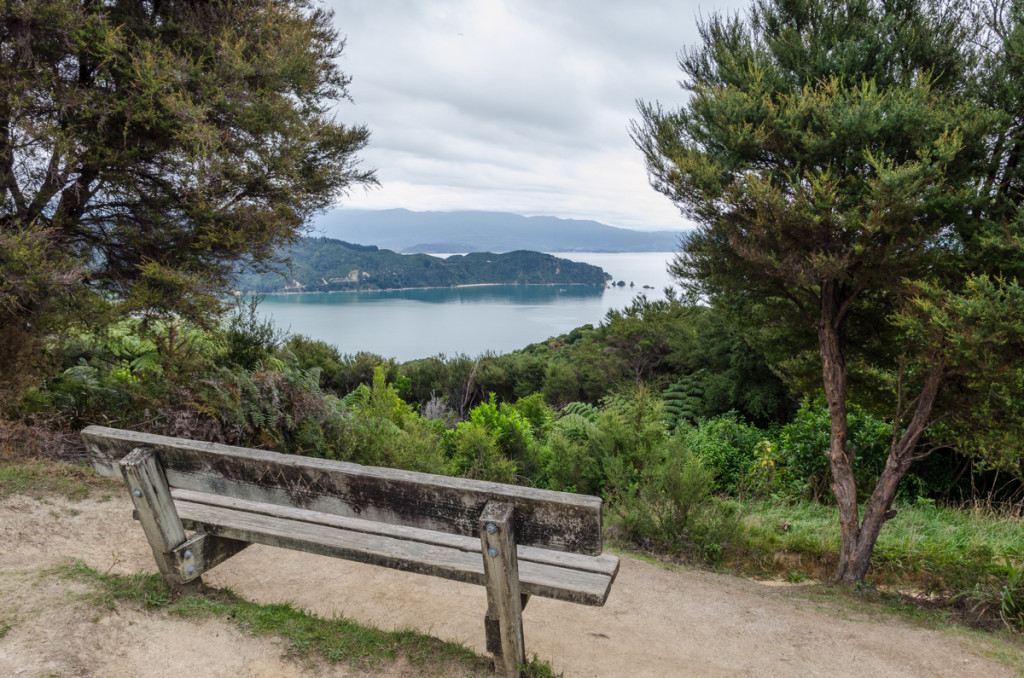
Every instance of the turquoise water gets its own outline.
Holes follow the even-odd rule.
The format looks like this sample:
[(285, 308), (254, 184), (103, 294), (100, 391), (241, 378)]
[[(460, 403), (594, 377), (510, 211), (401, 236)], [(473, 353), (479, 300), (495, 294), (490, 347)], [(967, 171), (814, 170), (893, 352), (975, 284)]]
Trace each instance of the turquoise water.
[(672, 283), (665, 269), (672, 253), (559, 253), (555, 256), (599, 265), (617, 281), (626, 281), (626, 286), (494, 286), (321, 294), (267, 295), (260, 307), (263, 314), (272, 318), (279, 327), (336, 345), (342, 353), (369, 351), (402, 361), (442, 354), (450, 356), (463, 353), (474, 357), (488, 351), (500, 353), (516, 350), (588, 323), (598, 325), (609, 309), (625, 307), (642, 291), (650, 298), (661, 298), (665, 287)]

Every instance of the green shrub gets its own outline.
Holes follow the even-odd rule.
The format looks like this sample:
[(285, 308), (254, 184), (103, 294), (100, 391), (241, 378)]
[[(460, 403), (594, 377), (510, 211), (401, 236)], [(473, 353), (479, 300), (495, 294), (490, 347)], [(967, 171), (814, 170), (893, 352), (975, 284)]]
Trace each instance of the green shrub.
[(599, 440), (605, 447), (603, 451), (605, 459), (619, 459), (624, 466), (638, 476), (649, 463), (658, 458), (658, 450), (668, 437), (663, 424), (662, 403), (659, 397), (645, 384), (634, 384), (603, 399), (604, 409), (597, 418), (597, 425), (602, 434)]
[(598, 410), (586, 405), (594, 411), (593, 418), (574, 412), (565, 414), (555, 422), (547, 440), (549, 455), (544, 477), (549, 489), (595, 495), (605, 494), (606, 480), (603, 461), (608, 447), (596, 422)]
[(677, 438), (664, 441), (653, 450), (653, 455), (639, 472), (626, 467), (622, 457), (612, 457), (607, 464), (609, 504), (614, 517), (615, 526), (620, 530), (624, 539), (645, 549), (683, 555), (696, 562), (719, 563), (736, 540), (740, 528), (738, 511), (735, 505), (717, 498), (712, 492), (713, 472)]
[(766, 437), (766, 432), (744, 422), (738, 415), (732, 413), (706, 420), (701, 420), (694, 426), (682, 425), (676, 433), (713, 474), (713, 489), (735, 496), (743, 492), (759, 464), (758, 456), (759, 446)]
[(469, 421), (459, 423), (456, 428), (444, 433), (444, 443), (455, 474), (466, 477), (497, 482), (514, 483), (518, 470), (515, 462), (502, 452), (493, 433), (480, 423)]
[[(830, 445), (831, 425), (828, 409), (822, 398), (804, 401), (793, 421), (782, 428), (779, 437), (779, 480), (782, 491), (793, 496), (803, 497), (818, 501), (830, 497), (831, 473), (827, 455)], [(848, 448), (856, 454), (855, 475), (859, 493), (863, 496), (869, 495), (886, 462), (892, 437), (891, 425), (871, 415), (852, 402), (848, 408)], [(905, 479), (905, 484), (914, 481)]]
[(349, 393), (361, 384), (372, 384), (375, 369), (380, 366), (384, 367), (387, 382), (394, 383), (398, 377), (398, 370), (395, 361), (370, 352), (362, 351), (352, 355), (346, 354), (340, 358), (338, 369), (329, 377), (335, 388), (339, 393)]
[(551, 429), (554, 421), (554, 412), (544, 399), (543, 395), (538, 393), (519, 398), (511, 408), (526, 419), (530, 425), (535, 438), (543, 440)]
[(370, 387), (362, 383), (342, 401), (350, 411), (351, 423), (339, 448), (339, 458), (363, 464), (392, 467), (432, 473), (447, 474), (453, 470), (445, 458), (440, 438), (434, 424), (416, 415), (412, 407), (399, 396), (396, 386), (387, 382), (388, 366), (380, 365), (374, 369)]
[(1000, 605), (1000, 617), (1009, 629), (1017, 631), (1024, 631), (1024, 564), (1015, 565), (1007, 559), (1004, 565), (1004, 582), (1000, 589), (999, 599)]
[(677, 426), (683, 423), (694, 424), (703, 414), (703, 388), (700, 382), (701, 375), (699, 370), (696, 374), (686, 375), (663, 392), (665, 426), (670, 431), (674, 430)]
[(548, 402), (557, 406), (579, 399), (580, 394), (580, 379), (576, 370), (567, 361), (557, 358), (553, 358), (548, 361), (543, 384), (543, 392)]
[(132, 391), (136, 389), (139, 380), (133, 378), (119, 365), (115, 368), (100, 369), (84, 362), (69, 368), (45, 382), (41, 388), (29, 392), (22, 404), (24, 414), (44, 414), (49, 418), (54, 418), (73, 429), (77, 429), (92, 423), (119, 423), (132, 408), (133, 396)]
[(261, 318), (258, 312), (258, 306), (262, 299), (258, 296), (251, 297), (247, 302), (240, 295), (228, 316), (223, 335), (225, 350), (223, 360), (224, 364), (251, 370), (272, 355), (285, 340), (287, 333), (275, 327), (271, 320)]
[(320, 340), (315, 340), (303, 335), (291, 335), (282, 347), (282, 353), (286, 362), (299, 369), (306, 370), (316, 368), (320, 370), (320, 387), (339, 392), (339, 385), (335, 380), (342, 367), (342, 358), (337, 348)]
[[(455, 463), (460, 473), (474, 473), (473, 477), (480, 477), (480, 473), (500, 474), (504, 477), (514, 477), (517, 473), (533, 482), (541, 481), (547, 462), (548, 451), (535, 436), (530, 422), (516, 406), (505, 403), (498, 404), (493, 392), (487, 401), (479, 404), (469, 412), (469, 421), (461, 423), (445, 434), (445, 443), (449, 456)], [(498, 464), (490, 457), (491, 449), (477, 442), (477, 431), (482, 431), (490, 437), (496, 451), (512, 464)], [(544, 426), (546, 410), (542, 402), (524, 400), (523, 410), (532, 413)], [(473, 444), (468, 447), (461, 447), (460, 438), (473, 435)]]

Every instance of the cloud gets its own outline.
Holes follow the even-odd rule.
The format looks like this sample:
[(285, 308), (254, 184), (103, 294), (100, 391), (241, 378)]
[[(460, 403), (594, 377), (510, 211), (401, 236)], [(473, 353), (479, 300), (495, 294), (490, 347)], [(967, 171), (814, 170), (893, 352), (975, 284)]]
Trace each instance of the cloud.
[(356, 104), (339, 106), (341, 120), (368, 124), (372, 133), (370, 146), (363, 154), (365, 164), (378, 168), (382, 189), (353, 193), (343, 201), (346, 206), (367, 208), (480, 209), (592, 219), (623, 227), (678, 229), (685, 224), (673, 204), (649, 187), (641, 157), (628, 136), (629, 119), (636, 117), (635, 99), (658, 100), (670, 107), (683, 103), (677, 84), (676, 54), (696, 41), (697, 5), (684, 2), (602, 3), (579, 0), (458, 0), (426, 2), (405, 0), (341, 0), (327, 3), (334, 9), (336, 26), (348, 40), (341, 67), (354, 78), (350, 90)]

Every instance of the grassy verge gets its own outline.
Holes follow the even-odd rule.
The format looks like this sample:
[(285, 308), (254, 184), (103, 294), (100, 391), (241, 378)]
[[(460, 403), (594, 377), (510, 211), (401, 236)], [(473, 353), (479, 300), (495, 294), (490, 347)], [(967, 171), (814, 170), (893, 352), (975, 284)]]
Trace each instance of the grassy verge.
[[(972, 626), (1010, 628), (1017, 631), (1024, 630), (1020, 615), (1024, 612), (1024, 533), (1019, 516), (976, 508), (951, 509), (925, 504), (897, 506), (897, 516), (886, 524), (878, 538), (865, 588), (869, 591), (879, 587), (919, 607), (942, 608)], [(791, 504), (767, 500), (748, 503), (743, 509), (747, 543), (738, 550), (742, 555), (731, 563), (734, 567), (783, 577), (795, 582), (811, 578), (828, 581), (834, 571), (839, 543), (836, 508), (807, 502)]]
[[(897, 516), (885, 524), (875, 548), (870, 576), (875, 584), (911, 586), (928, 592), (945, 593), (961, 591), (1000, 569), (1004, 562), (1020, 565), (1024, 560), (1024, 531), (1019, 517), (978, 509), (952, 509), (923, 504), (922, 506), (897, 506)], [(748, 503), (743, 509), (752, 544), (761, 551), (803, 556), (803, 560), (792, 561), (794, 567), (809, 575), (815, 574), (822, 563), (831, 565), (839, 548), (838, 520), (835, 508), (807, 502), (794, 504), (764, 501)]]
[[(446, 642), (412, 630), (385, 631), (360, 624), (341, 616), (325, 618), (287, 604), (256, 604), (225, 590), (205, 589), (202, 594), (174, 598), (156, 574), (138, 574), (129, 576), (102, 574), (80, 562), (73, 562), (50, 573), (89, 584), (97, 591), (92, 597), (94, 603), (112, 609), (122, 602), (192, 619), (229, 619), (243, 632), (259, 637), (270, 636), (285, 639), (289, 656), (308, 663), (343, 663), (361, 671), (381, 669), (403, 659), (423, 675), (492, 675), (488, 659), (458, 643)], [(533, 678), (548, 678), (555, 676), (549, 665), (534, 658), (523, 675)]]

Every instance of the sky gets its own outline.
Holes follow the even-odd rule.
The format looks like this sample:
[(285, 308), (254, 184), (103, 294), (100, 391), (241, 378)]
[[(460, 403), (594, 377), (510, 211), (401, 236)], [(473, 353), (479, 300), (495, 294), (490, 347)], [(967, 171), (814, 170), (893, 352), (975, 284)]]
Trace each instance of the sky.
[(612, 226), (645, 230), (679, 230), (691, 226), (668, 199), (650, 188), (642, 158), (629, 136), (630, 120), (637, 118), (636, 100), (655, 101), (674, 109), (685, 101), (676, 60), (681, 49), (698, 43), (697, 17), (747, 6), (747, 1), (627, 0), (328, 0), (336, 27), (347, 41), (340, 66), (353, 79), (348, 90), (354, 102), (342, 102), (334, 112), (342, 122), (368, 125), (371, 143), (361, 154), (363, 166), (375, 168), (382, 186), (366, 191), (358, 188), (342, 199), (341, 206), (361, 209), (484, 210), (596, 220)]

